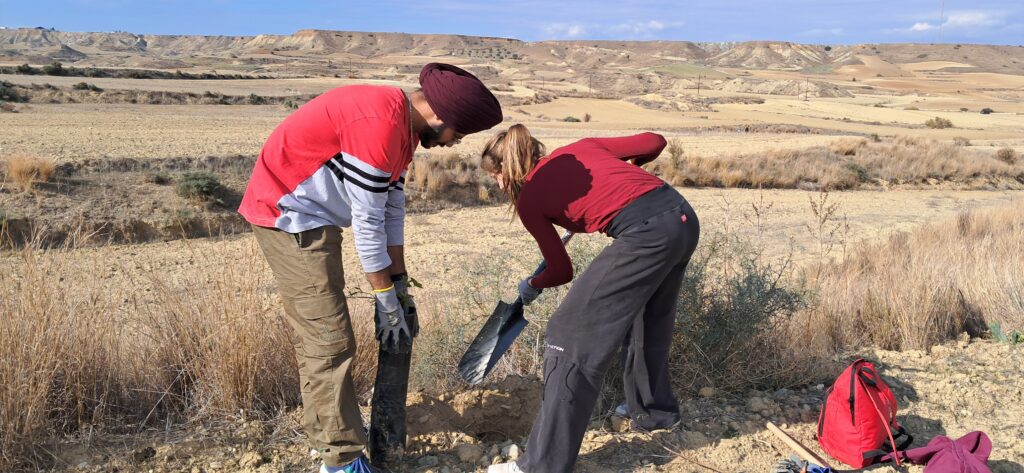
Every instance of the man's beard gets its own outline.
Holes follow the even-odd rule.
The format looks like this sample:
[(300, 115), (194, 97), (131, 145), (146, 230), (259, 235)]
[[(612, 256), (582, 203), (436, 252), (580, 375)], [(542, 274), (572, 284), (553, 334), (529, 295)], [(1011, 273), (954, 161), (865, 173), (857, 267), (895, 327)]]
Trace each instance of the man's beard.
[(427, 124), (419, 133), (420, 145), (425, 148), (431, 148), (437, 145), (440, 137), (444, 130), (444, 124), (435, 128)]

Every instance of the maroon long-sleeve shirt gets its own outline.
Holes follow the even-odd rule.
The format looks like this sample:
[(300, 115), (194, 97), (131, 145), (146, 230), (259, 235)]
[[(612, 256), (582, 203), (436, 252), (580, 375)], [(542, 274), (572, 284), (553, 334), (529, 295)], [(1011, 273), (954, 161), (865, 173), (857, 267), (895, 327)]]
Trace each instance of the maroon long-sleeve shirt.
[[(516, 206), (521, 221), (537, 242), (547, 266), (546, 270), (531, 280), (531, 285), (538, 288), (559, 286), (573, 280), (573, 271), (571, 261), (554, 226), (558, 225), (575, 233), (591, 233), (603, 230), (621, 210), (640, 196), (661, 186), (665, 182), (638, 167), (655, 159), (667, 144), (663, 136), (649, 132), (631, 136), (615, 138), (587, 138), (557, 149), (541, 160), (527, 177)], [(632, 159), (636, 165), (628, 163)]]

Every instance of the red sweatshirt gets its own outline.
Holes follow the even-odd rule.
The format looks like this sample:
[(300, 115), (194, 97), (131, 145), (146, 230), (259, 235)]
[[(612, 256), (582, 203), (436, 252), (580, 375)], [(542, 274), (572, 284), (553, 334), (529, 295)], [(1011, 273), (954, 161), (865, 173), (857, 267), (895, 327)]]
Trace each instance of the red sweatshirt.
[(405, 195), (403, 175), (412, 158), (417, 141), (410, 128), (409, 102), (402, 90), (395, 87), (353, 85), (330, 90), (305, 104), (283, 121), (273, 132), (263, 146), (239, 209), (240, 213), (253, 224), (294, 233), (325, 226), (352, 227), (356, 249), (365, 272), (374, 272), (392, 265), (386, 247), (404, 244)]
[[(516, 205), (522, 223), (535, 239), (547, 264), (546, 270), (532, 280), (531, 285), (538, 288), (559, 286), (573, 280), (573, 271), (571, 261), (554, 226), (558, 225), (575, 233), (591, 233), (603, 230), (622, 209), (642, 195), (663, 185), (664, 181), (638, 167), (655, 159), (667, 144), (661, 134), (643, 133), (638, 135), (616, 138), (588, 138), (557, 149), (541, 160), (527, 177)], [(626, 161), (634, 160), (635, 165)]]

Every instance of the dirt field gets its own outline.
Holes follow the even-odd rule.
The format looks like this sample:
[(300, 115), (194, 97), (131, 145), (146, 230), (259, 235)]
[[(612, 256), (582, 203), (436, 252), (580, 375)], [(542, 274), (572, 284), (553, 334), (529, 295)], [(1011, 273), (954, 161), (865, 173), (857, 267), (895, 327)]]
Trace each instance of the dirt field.
[[(474, 261), (492, 254), (516, 254), (524, 272), (528, 272), (539, 256), (534, 243), (518, 222), (510, 222), (506, 206), (491, 206), (410, 215), (407, 220), (407, 258), (410, 272), (427, 285), (419, 294), (423, 301), (435, 300), (439, 303), (461, 290)], [(819, 198), (819, 193), (794, 190), (679, 189), (699, 214), (704, 232), (718, 231), (756, 237), (772, 251), (782, 255), (792, 252), (797, 262), (813, 258), (811, 250), (817, 246), (817, 238), (805, 227), (813, 218), (808, 200)], [(864, 240), (880, 239), (895, 231), (905, 230), (969, 209), (996, 205), (1024, 197), (1021, 191), (987, 191), (900, 190), (896, 191), (863, 191), (832, 193), (829, 198), (840, 206), (837, 216), (850, 225), (843, 238), (851, 248)], [(173, 281), (215, 273), (228, 260), (235, 258), (253, 244), (250, 235), (223, 239), (182, 240), (75, 250), (84, 262), (99, 259), (119, 262), (120, 269), (110, 274), (112, 284), (117, 284), (118, 278), (144, 279), (145, 272), (156, 271)], [(366, 288), (350, 238), (345, 231), (344, 261), (349, 288)], [(0, 258), (7, 265), (15, 265), (19, 259), (18, 253), (4, 253)], [(753, 205), (762, 207), (762, 229), (758, 233)], [(607, 238), (599, 235), (586, 235), (590, 239), (601, 240)], [(83, 276), (93, 269), (82, 266)], [(840, 257), (841, 248), (833, 256)]]
[[(771, 419), (814, 448), (813, 431), (823, 386), (683, 400), (684, 421), (676, 430), (642, 434), (617, 431), (618, 420), (597, 412), (582, 449), (578, 471), (598, 473), (632, 471), (709, 472), (703, 465), (722, 471), (764, 471), (788, 453), (762, 426)], [(922, 440), (937, 435), (958, 436), (977, 428), (991, 435), (996, 448), (991, 463), (995, 472), (1021, 472), (1024, 444), (1013, 407), (1023, 401), (1021, 379), (1006, 369), (1022, 362), (1022, 351), (995, 342), (963, 339), (927, 353), (878, 351), (866, 348), (856, 354), (879, 359), (899, 398), (902, 422)], [(306, 471), (315, 465), (299, 432), (297, 412), (269, 422), (240, 420), (203, 426), (71, 440), (48, 446), (62, 471), (102, 472), (115, 468), (132, 471)], [(510, 379), (496, 385), (438, 395), (419, 392), (409, 395), (411, 446), (405, 463), (395, 471), (440, 472), (480, 471), (495, 459), (508, 459), (512, 445), (521, 452), (538, 398), (539, 384), (532, 379)], [(509, 222), (504, 207), (487, 207), (410, 216), (407, 234), (409, 269), (425, 285), (418, 293), (424, 327), (429, 331), (443, 308), (464, 290), (464, 282), (481, 259), (497, 254), (517, 255), (523, 273), (535, 262), (537, 251), (520, 225)], [(213, 284), (223, 268), (255, 250), (252, 238), (247, 235), (225, 239), (185, 240), (76, 250), (72, 258), (86, 262), (107, 261), (106, 266), (76, 265), (82, 274), (67, 273), (68, 290), (74, 291), (76, 282), (99, 277), (114, 287), (155, 274), (168, 284), (203, 281)], [(803, 225), (810, 220), (807, 191), (682, 190), (699, 214), (705, 231), (726, 231), (757, 237), (773, 252), (794, 251), (798, 262), (810, 261), (815, 239)], [(995, 205), (1024, 196), (1021, 192), (896, 191), (833, 193), (850, 222), (850, 245), (953, 215), (964, 209)], [(349, 240), (344, 247), (349, 292), (367, 289)], [(760, 233), (752, 220), (752, 205), (772, 205)], [(17, 266), (20, 255), (7, 252), (0, 261), (3, 271)], [(357, 298), (353, 304), (353, 317), (364, 320), (370, 314)], [(516, 274), (507, 274), (511, 289)]]

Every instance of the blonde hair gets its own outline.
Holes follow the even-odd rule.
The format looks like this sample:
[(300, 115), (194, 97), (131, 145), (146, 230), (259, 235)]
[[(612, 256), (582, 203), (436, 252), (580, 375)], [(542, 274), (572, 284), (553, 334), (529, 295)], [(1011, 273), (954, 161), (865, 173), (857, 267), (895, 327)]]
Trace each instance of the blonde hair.
[(504, 183), (504, 191), (509, 197), (513, 213), (527, 175), (545, 153), (544, 145), (530, 134), (529, 130), (522, 124), (517, 124), (512, 126), (507, 130), (494, 135), (485, 145), (481, 153), (481, 168), (490, 173), (500, 173)]

